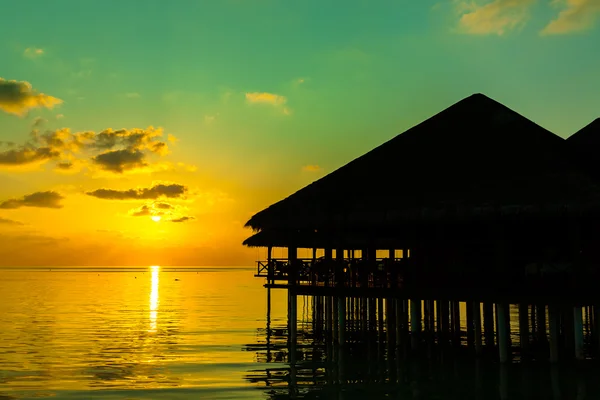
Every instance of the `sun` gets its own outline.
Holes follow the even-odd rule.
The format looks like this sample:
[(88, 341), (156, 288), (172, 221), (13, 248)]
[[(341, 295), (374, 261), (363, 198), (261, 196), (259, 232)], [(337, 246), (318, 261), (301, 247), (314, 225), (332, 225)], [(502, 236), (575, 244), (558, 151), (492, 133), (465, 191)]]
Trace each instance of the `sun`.
[(161, 220), (161, 216), (155, 215), (150, 217), (152, 218), (151, 219), (155, 222), (159, 222)]

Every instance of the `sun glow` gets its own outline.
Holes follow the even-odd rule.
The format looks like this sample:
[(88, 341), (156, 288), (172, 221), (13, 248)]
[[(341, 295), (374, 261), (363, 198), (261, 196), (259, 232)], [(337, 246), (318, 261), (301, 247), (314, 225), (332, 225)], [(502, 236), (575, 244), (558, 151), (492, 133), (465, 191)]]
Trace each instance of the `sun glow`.
[(157, 328), (157, 313), (159, 302), (159, 278), (160, 266), (151, 266), (151, 280), (150, 303), (150, 313), (149, 317), (150, 323), (150, 332), (155, 332)]
[(152, 218), (151, 219), (155, 222), (159, 222), (161, 220), (161, 216), (155, 215), (150, 217)]

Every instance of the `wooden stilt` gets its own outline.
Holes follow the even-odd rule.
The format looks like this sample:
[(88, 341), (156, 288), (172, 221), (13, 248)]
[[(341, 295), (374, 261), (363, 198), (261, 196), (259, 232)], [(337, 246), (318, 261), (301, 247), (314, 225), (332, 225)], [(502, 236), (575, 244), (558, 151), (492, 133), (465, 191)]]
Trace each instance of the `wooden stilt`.
[(506, 314), (508, 311), (508, 305), (501, 303), (496, 304), (496, 309), (498, 317), (498, 325), (497, 325), (500, 362), (505, 363), (510, 361), (509, 334), (508, 327), (506, 323)]
[(559, 314), (557, 306), (553, 304), (548, 306), (549, 319), (550, 341), (550, 362), (554, 363), (558, 362), (559, 358)]
[(419, 338), (421, 331), (421, 301), (416, 299), (411, 299), (410, 302), (411, 319), (410, 323), (411, 327), (411, 346), (413, 350), (417, 350), (419, 342)]
[(582, 306), (577, 306), (573, 308), (574, 326), (574, 330), (575, 358), (578, 360), (583, 360), (584, 358), (583, 346), (584, 346), (583, 328), (582, 311)]
[(483, 348), (482, 337), (481, 309), (479, 302), (473, 302), (473, 322), (474, 334), (475, 348), (475, 352), (477, 356), (481, 356)]

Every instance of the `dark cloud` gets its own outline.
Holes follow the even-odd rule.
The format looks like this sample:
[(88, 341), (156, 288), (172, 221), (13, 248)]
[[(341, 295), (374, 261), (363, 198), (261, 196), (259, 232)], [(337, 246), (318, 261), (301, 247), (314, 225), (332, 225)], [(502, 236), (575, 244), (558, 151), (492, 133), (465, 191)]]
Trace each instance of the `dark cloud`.
[(60, 162), (56, 164), (56, 167), (61, 170), (69, 170), (73, 168), (73, 164), (70, 162)]
[(49, 160), (59, 158), (61, 153), (60, 152), (48, 147), (41, 147), (37, 148), (32, 146), (24, 146), (17, 149), (13, 149), (2, 151), (0, 151), (0, 165), (4, 165), (15, 166), (29, 164), (36, 162)]
[(0, 217), (0, 224), (9, 225), (24, 225), (24, 224), (18, 221), (13, 220)]
[(62, 208), (62, 204), (59, 203), (64, 197), (58, 193), (53, 191), (45, 191), (43, 192), (35, 192), (17, 199), (10, 199), (0, 203), (0, 209), (14, 209), (22, 207), (56, 208)]
[(103, 170), (119, 174), (129, 171), (150, 166), (149, 156), (163, 156), (168, 153), (168, 144), (160, 140), (163, 134), (163, 130), (150, 127), (146, 129), (116, 130), (108, 129), (98, 133), (88, 131), (73, 133), (67, 128), (51, 131), (40, 132), (39, 128), (43, 120), (36, 118), (30, 140), (20, 146), (13, 146), (4, 150), (0, 150), (0, 165), (18, 166), (37, 162), (56, 161), (58, 169), (64, 169), (71, 160), (78, 161), (82, 158), (90, 158), (93, 164)]
[(170, 222), (174, 222), (179, 223), (194, 220), (195, 218), (191, 216), (183, 216), (178, 218), (172, 219), (171, 218)]
[(13, 144), (9, 150), (0, 151), (0, 165), (15, 166), (24, 165), (39, 162), (45, 162), (51, 160), (58, 160), (66, 158), (73, 154), (77, 153), (85, 146), (85, 142), (89, 136), (90, 132), (85, 132), (72, 134), (68, 128), (52, 131), (48, 131), (40, 134), (36, 128), (30, 133), (31, 139), (23, 145), (15, 147)]
[(130, 215), (135, 217), (155, 215), (151, 207), (147, 205), (144, 205), (136, 209), (130, 211)]
[(168, 203), (162, 202), (157, 202), (153, 204), (154, 207), (158, 209), (168, 210), (169, 209), (173, 209), (174, 207), (174, 206)]
[(154, 200), (162, 197), (171, 198), (180, 198), (184, 196), (187, 191), (187, 187), (179, 184), (157, 184), (149, 188), (141, 188), (125, 190), (101, 189), (86, 193), (88, 195), (103, 199), (120, 200), (130, 200), (134, 199), (143, 200)]
[(60, 99), (40, 93), (33, 89), (30, 83), (23, 81), (19, 82), (14, 80), (7, 80), (0, 77), (0, 109), (7, 113), (13, 114), (19, 116), (23, 116), (31, 109), (41, 107), (52, 109), (54, 106), (63, 103)]
[(145, 154), (139, 150), (124, 149), (120, 150), (108, 151), (92, 158), (92, 161), (103, 169), (109, 171), (117, 173), (122, 173), (128, 170), (149, 166), (148, 165), (145, 160)]

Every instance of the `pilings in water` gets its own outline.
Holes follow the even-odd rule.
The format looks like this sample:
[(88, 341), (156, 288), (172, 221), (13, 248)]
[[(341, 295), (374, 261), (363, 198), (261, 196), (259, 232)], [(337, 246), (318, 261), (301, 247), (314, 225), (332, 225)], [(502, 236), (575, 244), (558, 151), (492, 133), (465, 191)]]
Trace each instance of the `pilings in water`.
[[(463, 347), (468, 349), (467, 354), (480, 358), (492, 357), (502, 363), (510, 363), (514, 356), (521, 361), (544, 360), (554, 363), (571, 360), (583, 360), (587, 357), (600, 355), (600, 323), (598, 307), (562, 306), (558, 304), (540, 305), (498, 303), (471, 301), (467, 302), (374, 297), (351, 297), (339, 296), (313, 296), (312, 335), (315, 340), (323, 340), (337, 347), (364, 345), (364, 353), (395, 355), (423, 355), (428, 358), (448, 355)], [(290, 362), (296, 362), (297, 341), (304, 336), (298, 332), (298, 295), (293, 289), (288, 291), (288, 340), (290, 347)], [(511, 340), (511, 336), (518, 338), (518, 347)], [(449, 347), (450, 342), (458, 345)]]

